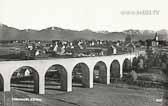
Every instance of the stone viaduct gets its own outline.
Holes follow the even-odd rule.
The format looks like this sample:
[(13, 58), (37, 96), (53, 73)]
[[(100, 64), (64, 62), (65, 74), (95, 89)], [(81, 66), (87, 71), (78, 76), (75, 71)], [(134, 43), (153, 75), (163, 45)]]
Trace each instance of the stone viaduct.
[(86, 70), (84, 72), (84, 77), (83, 81), (85, 86), (89, 88), (93, 88), (93, 73), (94, 67), (98, 62), (102, 62), (106, 66), (106, 70), (105, 74), (101, 76), (103, 80), (103, 83), (109, 84), (110, 82), (110, 69), (112, 62), (117, 61), (119, 65), (120, 69), (119, 73), (121, 79), (123, 76), (123, 63), (125, 59), (129, 59), (131, 62), (135, 56), (136, 57), (140, 54), (142, 54), (140, 52), (136, 52), (134, 53), (118, 55), (104, 56), (97, 57), (93, 57), (73, 58), (67, 58), (42, 60), (37, 60), (17, 61), (4, 61), (0, 62), (0, 85), (4, 92), (9, 92), (11, 88), (10, 86), (11, 84), (11, 78), (14, 72), (19, 68), (25, 66), (30, 67), (35, 70), (33, 74), (35, 74), (36, 78), (35, 79), (35, 87), (36, 93), (41, 94), (45, 94), (45, 75), (47, 71), (49, 68), (50, 67), (54, 65), (59, 65), (63, 66), (65, 70), (61, 75), (63, 76), (62, 79), (62, 89), (68, 92), (72, 91), (72, 72), (74, 68), (77, 64), (83, 64)]

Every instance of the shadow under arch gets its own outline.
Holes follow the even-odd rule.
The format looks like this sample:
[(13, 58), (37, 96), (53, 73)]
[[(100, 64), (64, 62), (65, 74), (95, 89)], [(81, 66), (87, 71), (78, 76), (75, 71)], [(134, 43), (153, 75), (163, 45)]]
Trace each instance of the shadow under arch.
[(4, 80), (2, 74), (0, 74), (0, 91), (4, 91)]
[(28, 66), (23, 66), (14, 71), (11, 77), (10, 84), (11, 82), (11, 87), (15, 88), (15, 89), (28, 92), (33, 93), (39, 94), (39, 75), (37, 71), (32, 67)]
[(85, 87), (89, 88), (90, 84), (90, 76), (89, 78), (90, 74), (90, 73), (88, 65), (84, 63), (79, 63), (75, 65), (72, 72), (72, 86), (75, 87)]
[(132, 69), (135, 70), (137, 69), (138, 62), (138, 58), (136, 57), (134, 57), (132, 61)]
[(106, 64), (102, 61), (99, 61), (95, 64), (93, 74), (94, 78), (93, 76), (94, 79), (92, 80), (95, 82), (101, 83), (105, 83), (106, 85), (107, 81), (107, 68)]
[(123, 63), (123, 72), (124, 74), (127, 73), (131, 72), (132, 68), (132, 65), (131, 60), (130, 60), (127, 58), (126, 58)]
[(112, 79), (116, 79), (120, 78), (120, 64), (118, 60), (113, 60), (110, 66), (110, 81), (114, 80)]
[(50, 90), (58, 90), (67, 91), (67, 71), (64, 67), (64, 66), (58, 64), (54, 64), (56, 65), (53, 65), (50, 67), (49, 68), (46, 72), (45, 75), (45, 89)]

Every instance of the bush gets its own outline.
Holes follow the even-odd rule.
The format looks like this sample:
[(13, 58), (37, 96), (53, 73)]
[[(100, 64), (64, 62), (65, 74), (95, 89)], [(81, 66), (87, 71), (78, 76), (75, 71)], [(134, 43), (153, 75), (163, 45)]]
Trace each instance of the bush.
[(133, 69), (131, 72), (124, 76), (122, 80), (127, 83), (130, 84), (134, 84), (134, 83), (137, 79), (137, 74)]
[(133, 69), (130, 73), (130, 79), (131, 77), (132, 81), (136, 81), (138, 76), (137, 75), (137, 74)]

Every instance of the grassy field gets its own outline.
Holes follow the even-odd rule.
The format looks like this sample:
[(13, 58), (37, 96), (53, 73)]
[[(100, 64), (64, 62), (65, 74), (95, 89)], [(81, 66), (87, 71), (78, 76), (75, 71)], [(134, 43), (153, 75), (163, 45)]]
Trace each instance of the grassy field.
[[(38, 95), (31, 93), (25, 92), (20, 90), (12, 89), (11, 93), (6, 93), (6, 105), (8, 106), (166, 106), (166, 104), (164, 105), (165, 100), (163, 97), (165, 95), (166, 91), (160, 89), (148, 88), (143, 89), (138, 87), (121, 84), (111, 84), (107, 86), (108, 85), (100, 84), (95, 84), (93, 89), (88, 89), (90, 88), (73, 87), (73, 91), (69, 93), (57, 90), (47, 89), (45, 95)], [(39, 100), (39, 101), (10, 101), (11, 98), (35, 98)], [(0, 100), (3, 101), (3, 92), (0, 92)], [(157, 99), (161, 99), (161, 97), (164, 101), (157, 101)]]

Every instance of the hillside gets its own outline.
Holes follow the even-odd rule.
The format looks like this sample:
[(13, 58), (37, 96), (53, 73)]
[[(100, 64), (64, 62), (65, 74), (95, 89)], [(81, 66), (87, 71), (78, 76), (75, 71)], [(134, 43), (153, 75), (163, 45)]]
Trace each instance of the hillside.
[[(103, 32), (104, 31), (95, 32), (88, 29), (80, 31), (71, 30), (67, 29), (64, 29), (56, 27), (49, 27), (45, 29), (39, 30), (25, 29), (27, 30), (21, 30), (5, 25), (1, 25), (0, 28), (0, 39), (3, 40), (56, 40), (54, 39), (61, 40), (66, 40), (70, 41), (78, 39), (83, 39), (90, 40), (94, 39), (107, 40), (124, 40), (126, 36), (130, 34), (131, 35), (133, 40), (141, 40), (152, 39), (155, 35), (156, 32), (148, 30), (142, 30), (144, 31), (138, 30), (131, 30), (133, 29), (122, 31), (124, 32), (107, 32), (109, 31)], [(157, 32), (159, 36), (159, 39), (166, 40), (168, 40), (168, 31), (166, 30), (161, 30)]]

